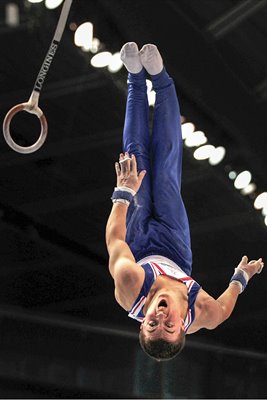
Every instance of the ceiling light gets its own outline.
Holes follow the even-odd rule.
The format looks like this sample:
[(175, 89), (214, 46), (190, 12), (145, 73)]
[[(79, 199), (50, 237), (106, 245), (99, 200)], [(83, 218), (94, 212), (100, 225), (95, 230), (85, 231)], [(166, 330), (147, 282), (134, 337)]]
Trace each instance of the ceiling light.
[(182, 138), (185, 139), (187, 138), (187, 136), (193, 133), (195, 129), (195, 127), (193, 123), (187, 122), (188, 123), (183, 123), (181, 127), (182, 133)]
[(186, 135), (185, 144), (188, 147), (196, 147), (205, 144), (207, 141), (207, 139), (203, 131), (195, 131)]
[(248, 195), (254, 192), (255, 192), (256, 188), (256, 185), (253, 183), (249, 183), (246, 187), (241, 190), (241, 194), (244, 195)]
[(13, 3), (8, 3), (6, 6), (5, 21), (7, 25), (11, 27), (15, 27), (19, 25), (20, 20), (19, 15), (19, 8), (17, 4)]
[(215, 149), (216, 148), (212, 145), (205, 145), (200, 147), (196, 150), (195, 151), (193, 155), (195, 159), (200, 160), (204, 160), (210, 158)]
[(117, 72), (122, 68), (123, 64), (120, 57), (120, 52), (118, 52), (113, 54), (109, 64), (108, 66), (108, 70), (112, 73), (116, 73)]
[(261, 209), (267, 207), (267, 192), (264, 192), (257, 196), (257, 197), (254, 202), (254, 207), (257, 209)]
[(148, 101), (149, 106), (153, 106), (155, 105), (156, 97), (156, 92), (152, 90), (153, 91), (151, 91), (147, 93)]
[(49, 9), (54, 9), (58, 7), (63, 1), (64, 0), (45, 0), (45, 6)]
[(235, 171), (230, 171), (228, 175), (231, 180), (234, 180), (235, 179), (237, 175)]
[(44, 0), (28, 0), (29, 3), (40, 3)]
[(148, 79), (146, 79), (147, 93), (149, 93), (152, 89), (153, 88), (152, 81)]
[(95, 54), (96, 53), (98, 52), (101, 45), (100, 40), (97, 38), (93, 38), (92, 43), (92, 49), (91, 47), (90, 52)]
[(75, 32), (74, 37), (74, 41), (75, 45), (79, 47), (83, 47), (83, 49), (88, 50), (92, 48), (93, 34), (93, 27), (92, 23), (88, 22), (85, 22), (79, 26)]
[(234, 182), (234, 185), (236, 189), (243, 189), (247, 186), (248, 186), (251, 181), (252, 176), (250, 172), (246, 170), (246, 171), (241, 172), (236, 178)]
[(92, 57), (91, 62), (91, 64), (93, 67), (100, 68), (108, 66), (111, 60), (112, 56), (112, 55), (110, 52), (106, 51), (99, 53)]
[(213, 166), (218, 164), (222, 161), (225, 156), (226, 152), (225, 148), (221, 146), (220, 146), (216, 148), (215, 149), (211, 155), (209, 159), (209, 164)]

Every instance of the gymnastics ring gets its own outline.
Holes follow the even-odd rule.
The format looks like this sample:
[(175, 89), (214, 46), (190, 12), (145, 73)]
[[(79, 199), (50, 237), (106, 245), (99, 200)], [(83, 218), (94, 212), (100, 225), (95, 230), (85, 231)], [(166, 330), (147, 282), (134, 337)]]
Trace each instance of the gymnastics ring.
[[(3, 134), (6, 141), (9, 146), (14, 150), (20, 153), (27, 154), (31, 153), (36, 151), (42, 146), (46, 139), (48, 130), (48, 126), (46, 118), (42, 110), (38, 107), (32, 108), (28, 102), (26, 103), (22, 103), (15, 106), (9, 110), (5, 117), (3, 124)], [(12, 119), (17, 113), (22, 111), (26, 111), (35, 115), (39, 118), (41, 127), (41, 131), (38, 139), (33, 145), (25, 147), (18, 145), (12, 138), (10, 132), (10, 124)]]
[[(65, 0), (61, 12), (53, 38), (47, 53), (37, 77), (35, 82), (34, 87), (28, 102), (19, 104), (10, 109), (6, 115), (3, 124), (3, 135), (8, 145), (17, 152), (26, 154), (31, 153), (39, 149), (43, 144), (47, 136), (48, 126), (46, 118), (42, 111), (38, 106), (39, 97), (47, 74), (61, 40), (72, 2), (72, 0)], [(25, 111), (34, 114), (39, 118), (41, 126), (41, 132), (37, 141), (32, 146), (25, 147), (18, 145), (12, 138), (10, 134), (10, 124), (12, 119), (16, 113), (21, 111)]]

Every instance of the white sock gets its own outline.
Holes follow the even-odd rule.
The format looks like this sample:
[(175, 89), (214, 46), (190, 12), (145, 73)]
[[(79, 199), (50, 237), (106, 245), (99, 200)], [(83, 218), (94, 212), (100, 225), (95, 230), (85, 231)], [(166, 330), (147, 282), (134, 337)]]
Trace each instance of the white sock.
[(143, 66), (150, 75), (155, 75), (161, 72), (163, 68), (163, 61), (161, 56), (156, 46), (152, 44), (147, 44), (142, 47), (142, 48), (139, 53), (140, 55), (140, 60)]
[(139, 73), (142, 69), (143, 67), (140, 60), (139, 54), (139, 50), (137, 44), (134, 42), (129, 42), (125, 44), (124, 44), (120, 52), (120, 57), (129, 73)]

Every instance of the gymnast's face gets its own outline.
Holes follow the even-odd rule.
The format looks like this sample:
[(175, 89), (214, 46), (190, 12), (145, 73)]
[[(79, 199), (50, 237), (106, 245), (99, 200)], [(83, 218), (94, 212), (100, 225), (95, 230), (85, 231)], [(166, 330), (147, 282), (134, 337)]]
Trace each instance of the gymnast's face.
[(175, 302), (168, 296), (159, 296), (151, 302), (148, 308), (145, 316), (140, 328), (145, 338), (145, 339), (154, 340), (163, 339), (169, 342), (176, 342), (181, 331), (184, 330), (184, 321), (180, 316), (178, 308)]

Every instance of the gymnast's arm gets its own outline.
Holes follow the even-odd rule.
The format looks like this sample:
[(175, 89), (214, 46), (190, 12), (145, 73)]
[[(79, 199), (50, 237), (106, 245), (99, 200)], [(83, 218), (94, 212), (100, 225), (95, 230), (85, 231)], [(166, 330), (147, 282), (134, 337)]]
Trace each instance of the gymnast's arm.
[[(139, 293), (143, 283), (144, 277), (144, 270), (137, 264), (133, 255), (126, 241), (126, 218), (129, 202), (125, 202), (115, 201), (113, 205), (106, 227), (106, 243), (109, 256), (109, 270), (114, 280), (115, 286), (115, 298), (122, 307), (129, 310)], [(137, 172), (137, 163), (133, 154), (130, 158), (129, 153), (121, 154), (120, 155), (120, 163), (115, 163), (115, 168), (117, 176), (117, 188), (121, 188), (122, 190), (129, 189), (136, 193), (139, 189), (145, 175), (145, 171)]]
[[(216, 299), (210, 296), (204, 291), (200, 294), (202, 298), (199, 302), (199, 316), (196, 321), (196, 324), (192, 324), (192, 327), (188, 333), (193, 333), (202, 328), (210, 329), (214, 329), (230, 317), (235, 307), (238, 297), (241, 292), (241, 284), (236, 280), (232, 280), (227, 289)], [(249, 281), (255, 274), (260, 272), (264, 266), (262, 259), (254, 260), (249, 262), (246, 256), (244, 255), (233, 276), (234, 277), (237, 271), (238, 275), (240, 270), (244, 271), (247, 275)]]
[(126, 234), (126, 217), (128, 206), (129, 205), (117, 202), (113, 204), (106, 228), (106, 243), (109, 256), (109, 271), (114, 280), (115, 288), (115, 297), (117, 301), (124, 309), (129, 310), (137, 297), (143, 284), (144, 276), (144, 271), (135, 261), (135, 259), (130, 249), (125, 240)]

